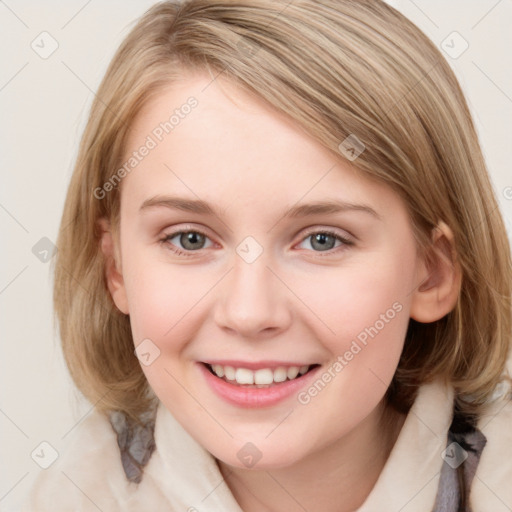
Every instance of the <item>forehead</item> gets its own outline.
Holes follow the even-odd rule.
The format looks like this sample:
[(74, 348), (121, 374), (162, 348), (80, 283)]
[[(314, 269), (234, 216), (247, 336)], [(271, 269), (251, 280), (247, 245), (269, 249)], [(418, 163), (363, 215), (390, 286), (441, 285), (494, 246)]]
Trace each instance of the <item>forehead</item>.
[(205, 72), (195, 71), (183, 72), (178, 81), (170, 83), (145, 106), (132, 124), (128, 141), (128, 153), (142, 143), (149, 136), (154, 139), (158, 147), (149, 156), (171, 151), (177, 155), (186, 139), (188, 149), (194, 145), (198, 150), (190, 155), (196, 161), (224, 160), (227, 165), (235, 154), (237, 162), (251, 160), (255, 162), (267, 156), (275, 160), (274, 168), (285, 153), (291, 153), (309, 158), (313, 155), (318, 166), (333, 161), (332, 154), (314, 141), (289, 118), (243, 88), (221, 77), (213, 78)]
[(311, 200), (325, 199), (326, 195), (349, 201), (376, 202), (381, 208), (390, 209), (390, 199), (398, 199), (388, 187), (364, 177), (361, 172), (317, 142), (287, 117), (273, 109), (263, 101), (235, 84), (219, 77), (215, 79), (205, 72), (185, 72), (180, 79), (166, 87), (145, 106), (133, 123), (128, 140), (125, 162), (145, 146), (150, 147), (123, 182), (122, 201), (128, 200), (140, 204), (150, 196), (165, 193), (180, 194), (190, 198), (200, 198), (223, 205), (258, 206), (263, 213), (273, 201), (292, 205), (304, 197)]

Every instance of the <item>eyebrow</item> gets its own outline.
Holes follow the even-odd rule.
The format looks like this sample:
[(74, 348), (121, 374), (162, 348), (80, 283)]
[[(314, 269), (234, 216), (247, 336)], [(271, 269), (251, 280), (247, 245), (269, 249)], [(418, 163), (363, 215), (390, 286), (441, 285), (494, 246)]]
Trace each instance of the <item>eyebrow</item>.
[[(382, 217), (374, 209), (367, 205), (363, 204), (358, 204), (334, 200), (328, 201), (321, 201), (297, 205), (293, 206), (283, 213), (282, 218), (299, 218), (313, 215), (338, 213), (348, 211), (360, 211), (371, 215), (382, 221)], [(165, 207), (171, 209), (176, 209), (188, 212), (216, 216), (220, 217), (223, 214), (208, 203), (202, 200), (187, 199), (174, 196), (163, 196), (159, 195), (145, 200), (140, 207), (140, 211), (155, 207)]]

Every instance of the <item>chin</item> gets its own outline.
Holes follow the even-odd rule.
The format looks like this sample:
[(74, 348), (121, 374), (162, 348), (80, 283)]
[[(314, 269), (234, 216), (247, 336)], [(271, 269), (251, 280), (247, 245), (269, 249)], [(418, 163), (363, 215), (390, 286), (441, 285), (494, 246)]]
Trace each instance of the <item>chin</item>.
[(272, 470), (285, 468), (291, 466), (301, 460), (302, 456), (306, 457), (306, 453), (298, 453), (297, 449), (293, 446), (280, 440), (274, 443), (266, 441), (266, 443), (248, 442), (242, 444), (238, 443), (233, 443), (232, 450), (227, 451), (209, 451), (217, 460), (231, 467), (250, 470)]

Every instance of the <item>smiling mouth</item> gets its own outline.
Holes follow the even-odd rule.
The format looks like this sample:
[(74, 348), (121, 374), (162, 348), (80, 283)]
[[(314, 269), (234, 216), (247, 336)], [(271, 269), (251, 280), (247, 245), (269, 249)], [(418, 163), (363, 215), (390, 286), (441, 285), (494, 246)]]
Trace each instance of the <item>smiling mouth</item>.
[(241, 367), (235, 367), (227, 365), (213, 364), (203, 363), (210, 373), (216, 377), (232, 385), (248, 388), (266, 388), (275, 386), (290, 381), (299, 379), (320, 365), (317, 364), (298, 366), (279, 366), (275, 368), (262, 368), (257, 370), (253, 370)]

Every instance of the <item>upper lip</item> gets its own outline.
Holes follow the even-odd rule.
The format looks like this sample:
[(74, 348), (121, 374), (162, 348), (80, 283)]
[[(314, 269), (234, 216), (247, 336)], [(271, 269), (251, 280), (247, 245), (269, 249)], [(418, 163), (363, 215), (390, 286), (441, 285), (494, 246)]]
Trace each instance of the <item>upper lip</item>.
[(238, 360), (208, 360), (203, 362), (204, 364), (211, 365), (230, 366), (236, 368), (243, 368), (251, 370), (267, 369), (274, 369), (280, 367), (288, 368), (291, 367), (296, 367), (311, 366), (318, 363), (279, 361), (262, 361), (254, 362)]

